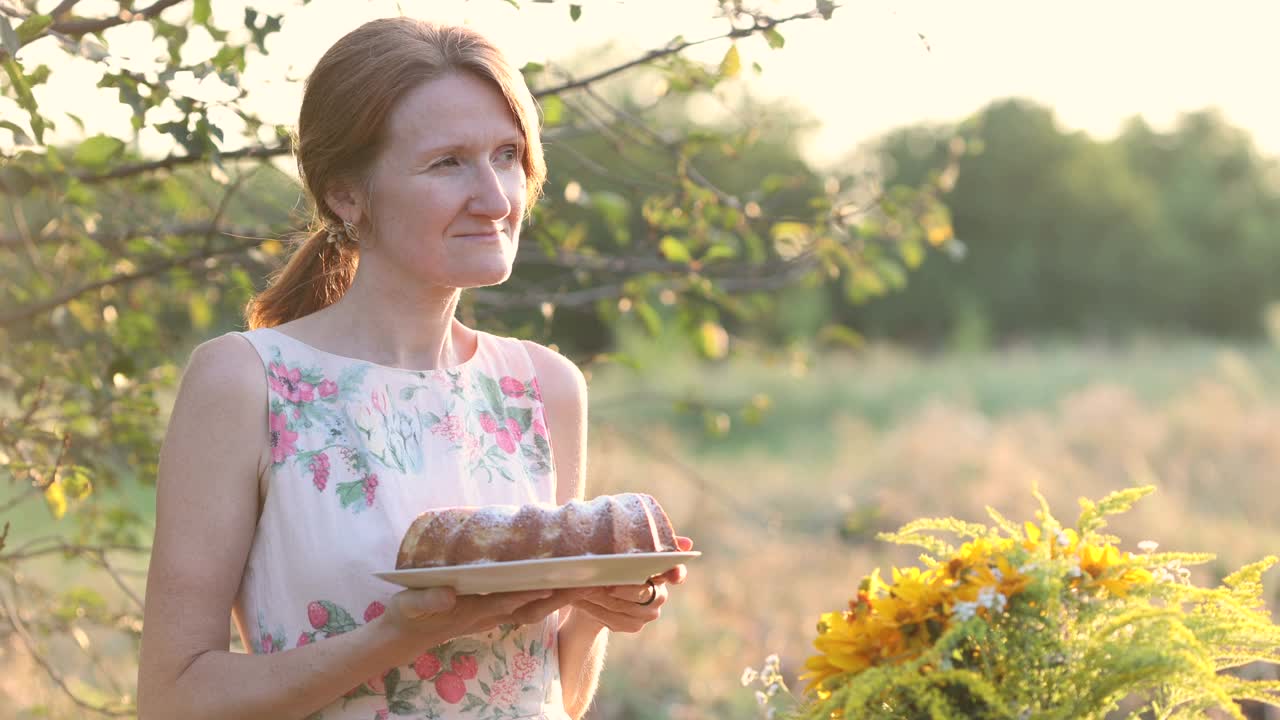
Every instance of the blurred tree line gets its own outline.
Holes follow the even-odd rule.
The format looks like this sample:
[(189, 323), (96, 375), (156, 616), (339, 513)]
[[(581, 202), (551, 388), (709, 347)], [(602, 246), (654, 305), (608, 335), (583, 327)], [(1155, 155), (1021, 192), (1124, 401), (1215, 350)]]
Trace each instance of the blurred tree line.
[[(952, 214), (956, 235), (965, 248), (962, 262), (939, 254), (930, 255), (911, 279), (911, 290), (855, 308), (839, 304), (839, 318), (869, 333), (885, 334), (916, 343), (967, 347), (1027, 336), (1116, 338), (1137, 334), (1194, 334), (1248, 340), (1263, 333), (1266, 308), (1280, 299), (1280, 161), (1260, 155), (1248, 134), (1211, 109), (1184, 115), (1169, 132), (1158, 132), (1136, 117), (1114, 139), (1103, 141), (1059, 128), (1051, 109), (1014, 98), (991, 104), (961, 125), (977, 150), (961, 158), (955, 188), (943, 198)], [(889, 183), (908, 183), (925, 177), (940, 163), (957, 128), (917, 126), (894, 131), (873, 148)]]

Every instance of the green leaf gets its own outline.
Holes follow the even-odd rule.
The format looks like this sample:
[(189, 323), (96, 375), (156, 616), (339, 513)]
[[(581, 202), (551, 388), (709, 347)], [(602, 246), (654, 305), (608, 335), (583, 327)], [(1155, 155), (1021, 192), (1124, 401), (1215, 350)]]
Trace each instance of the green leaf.
[(741, 69), (741, 62), (738, 50), (736, 44), (733, 44), (727, 52), (721, 62), (719, 70), (721, 75), (725, 77), (733, 77), (738, 75)]
[(529, 62), (520, 68), (523, 74), (534, 74), (542, 72), (545, 66), (541, 63), (533, 62)]
[(22, 44), (17, 34), (14, 30), (7, 15), (0, 14), (0, 44), (9, 54), (10, 58), (14, 57), (20, 48)]
[(62, 480), (66, 494), (75, 500), (82, 500), (89, 496), (92, 491), (92, 482), (84, 467), (77, 466), (71, 471), (70, 475)]
[(515, 419), (522, 432), (527, 432), (531, 429), (533, 409), (529, 408), (511, 407), (506, 409), (506, 417)]
[(400, 681), (400, 677), (399, 668), (392, 669), (386, 676), (384, 683), (385, 684), (386, 696), (390, 697), (394, 696), (396, 688)]
[(716, 260), (725, 259), (732, 259), (737, 257), (738, 252), (733, 246), (722, 244), (718, 244), (710, 247), (707, 252), (703, 255), (702, 260), (705, 264)]
[(100, 168), (104, 166), (116, 155), (124, 149), (124, 143), (116, 138), (100, 134), (87, 139), (78, 146), (73, 155), (73, 162), (79, 165), (92, 168)]
[(551, 126), (559, 124), (562, 120), (564, 108), (563, 102), (557, 95), (549, 95), (541, 100), (544, 125)]
[(576, 22), (579, 18), (581, 14), (581, 4), (570, 4), (569, 8), (571, 20)]
[(858, 349), (865, 345), (865, 338), (859, 333), (846, 326), (838, 324), (828, 324), (817, 333), (819, 342), (832, 345), (841, 345), (851, 349)]
[(765, 38), (770, 48), (775, 49), (780, 49), (784, 47), (785, 43), (785, 38), (779, 31), (771, 27), (764, 32)]
[(667, 260), (671, 262), (688, 264), (692, 261), (692, 257), (685, 244), (673, 236), (668, 235), (662, 238), (660, 242), (659, 249), (660, 254)]
[(364, 491), (364, 481), (362, 479), (338, 484), (337, 493), (342, 507), (347, 508), (365, 502)]
[(502, 418), (504, 415), (504, 404), (502, 400), (502, 394), (497, 382), (490, 377), (484, 375), (480, 375), (479, 380), (489, 411), (493, 414), (495, 418)]
[(208, 25), (211, 15), (211, 0), (195, 0), (193, 8), (193, 14), (192, 18), (195, 23), (202, 25)]
[(656, 337), (660, 335), (662, 327), (662, 321), (660, 315), (651, 304), (645, 301), (639, 301), (635, 303), (634, 308), (638, 316), (644, 324), (647, 331), (651, 337)]

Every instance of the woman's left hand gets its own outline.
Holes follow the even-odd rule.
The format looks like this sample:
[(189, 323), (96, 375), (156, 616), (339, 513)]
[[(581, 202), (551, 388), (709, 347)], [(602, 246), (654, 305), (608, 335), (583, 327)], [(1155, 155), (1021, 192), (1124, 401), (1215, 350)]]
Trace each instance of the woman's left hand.
[[(661, 609), (668, 597), (668, 584), (682, 584), (687, 576), (686, 565), (680, 564), (665, 573), (652, 577), (647, 583), (636, 585), (622, 585), (589, 589), (572, 604), (575, 612), (583, 612), (615, 632), (637, 632), (661, 615)], [(681, 552), (690, 550), (693, 544), (691, 538), (676, 536), (677, 546)]]

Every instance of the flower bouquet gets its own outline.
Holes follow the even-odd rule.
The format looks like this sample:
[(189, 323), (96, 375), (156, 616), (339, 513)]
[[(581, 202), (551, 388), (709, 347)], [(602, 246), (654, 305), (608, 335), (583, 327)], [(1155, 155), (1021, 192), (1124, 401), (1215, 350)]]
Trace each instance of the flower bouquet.
[[(920, 519), (881, 539), (923, 547), (922, 567), (894, 569), (888, 582), (876, 571), (864, 580), (847, 609), (822, 615), (814, 644), (819, 653), (806, 662), (806, 695), (782, 714), (801, 720), (827, 720), (831, 718), (1100, 719), (1124, 704), (1131, 718), (1204, 718), (1213, 709), (1244, 719), (1234, 700), (1249, 699), (1280, 706), (1280, 681), (1247, 679), (1221, 672), (1256, 661), (1280, 663), (1280, 628), (1273, 623), (1263, 601), (1261, 575), (1277, 560), (1273, 556), (1235, 572), (1211, 590), (1193, 585), (1187, 566), (1213, 559), (1207, 554), (1157, 553), (1155, 543), (1143, 542), (1137, 555), (1118, 550), (1119, 539), (1102, 533), (1107, 515), (1125, 511), (1153, 487), (1119, 491), (1096, 503), (1085, 499), (1075, 528), (1065, 527), (1052, 515), (1042, 495), (1036, 521), (1018, 525), (989, 509), (995, 527), (949, 519)], [(787, 696), (775, 656), (762, 671), (747, 670), (743, 684), (759, 680), (767, 688), (756, 695), (776, 715), (775, 696)], [(965, 541), (957, 548), (943, 538), (953, 535)]]

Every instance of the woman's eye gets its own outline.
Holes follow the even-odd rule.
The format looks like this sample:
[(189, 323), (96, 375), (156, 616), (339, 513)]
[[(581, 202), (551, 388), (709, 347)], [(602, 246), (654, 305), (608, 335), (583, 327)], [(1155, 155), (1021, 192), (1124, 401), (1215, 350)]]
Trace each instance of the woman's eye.
[(513, 146), (509, 146), (499, 151), (499, 158), (504, 162), (513, 162), (517, 160), (519, 156), (518, 150)]
[(457, 166), (458, 162), (456, 158), (450, 157), (446, 157), (436, 162), (432, 167), (450, 167)]

